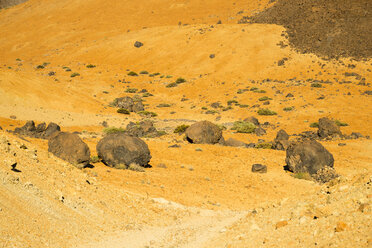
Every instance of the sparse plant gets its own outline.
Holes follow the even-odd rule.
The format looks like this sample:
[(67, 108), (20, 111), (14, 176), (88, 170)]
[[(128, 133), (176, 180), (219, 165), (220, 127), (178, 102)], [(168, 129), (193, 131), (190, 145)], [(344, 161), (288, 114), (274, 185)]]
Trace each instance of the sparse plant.
[(204, 106), (200, 109), (205, 110), (209, 109), (208, 108)]
[(139, 73), (141, 74), (149, 74), (149, 72), (145, 70), (144, 70)]
[(128, 88), (124, 91), (127, 93), (136, 93), (138, 90), (139, 89), (133, 88)]
[(269, 109), (260, 109), (256, 112), (260, 115), (264, 115), (268, 116), (273, 115), (277, 115), (277, 114), (276, 112)]
[(318, 128), (319, 126), (318, 122), (314, 122), (310, 124), (310, 127), (313, 128)]
[(263, 142), (265, 143), (261, 143), (257, 144), (255, 148), (260, 149), (272, 149), (272, 143), (268, 142)]
[(187, 81), (185, 79), (180, 77), (181, 78), (176, 78), (178, 79), (174, 82), (178, 84), (184, 83)]
[(145, 169), (141, 166), (136, 163), (131, 163), (128, 167), (127, 169), (130, 170), (140, 172), (145, 172)]
[(130, 111), (126, 109), (122, 108), (119, 108), (117, 111), (117, 113), (129, 115), (130, 113)]
[(294, 109), (293, 105), (292, 107), (286, 107), (282, 109), (287, 112), (294, 110), (292, 109)]
[(266, 96), (259, 98), (259, 101), (262, 101), (273, 100), (269, 97)]
[(231, 106), (232, 104), (236, 104), (234, 105), (238, 104), (238, 101), (236, 100), (228, 100), (227, 103), (228, 106)]
[(142, 97), (149, 97), (154, 95), (148, 92), (144, 92), (146, 93), (143, 93)]
[(156, 106), (159, 108), (167, 107), (171, 107), (171, 105), (170, 104), (162, 103)]
[(179, 85), (175, 82), (173, 82), (168, 84), (167, 83), (166, 87), (169, 88), (175, 87)]
[(121, 132), (125, 132), (125, 129), (121, 128), (112, 127), (108, 127), (103, 129), (103, 133), (108, 134)]
[(142, 116), (152, 117), (156, 117), (157, 115), (157, 113), (148, 111), (139, 111), (138, 114)]
[(132, 71), (130, 71), (130, 73), (129, 71), (127, 75), (130, 76), (138, 76), (138, 74), (136, 72)]
[(244, 121), (236, 121), (235, 123), (234, 121), (233, 128), (232, 126), (231, 130), (235, 130), (239, 133), (251, 133), (255, 131), (256, 127), (253, 123)]
[(336, 120), (335, 123), (337, 126), (348, 126), (348, 124), (344, 122), (342, 122), (338, 120)]
[(293, 177), (298, 179), (311, 180), (312, 180), (312, 178), (310, 174), (306, 172), (297, 172), (299, 173), (295, 173), (291, 175)]
[(190, 125), (183, 124), (178, 126), (177, 126), (174, 131), (174, 133), (180, 133), (178, 134), (184, 133), (189, 126)]
[(89, 64), (85, 67), (90, 68), (95, 68), (96, 66), (97, 65)]
[(96, 163), (100, 162), (100, 160), (98, 156), (91, 156), (90, 161), (92, 163)]
[(168, 79), (173, 77), (174, 76), (168, 75), (165, 77)]
[(311, 87), (317, 88), (321, 88), (322, 86), (322, 84), (318, 83), (313, 83), (312, 82)]
[(80, 74), (75, 72), (76, 73), (73, 73), (69, 76), (73, 78), (74, 77), (80, 76)]

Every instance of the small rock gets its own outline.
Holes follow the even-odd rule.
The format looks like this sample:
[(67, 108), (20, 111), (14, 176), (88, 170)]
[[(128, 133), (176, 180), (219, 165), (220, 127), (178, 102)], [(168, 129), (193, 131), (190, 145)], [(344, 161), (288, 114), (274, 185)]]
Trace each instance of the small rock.
[(254, 131), (257, 136), (262, 136), (266, 134), (265, 128), (264, 130), (262, 127), (259, 127), (254, 130), (256, 131)]
[(267, 171), (267, 167), (266, 165), (258, 164), (253, 164), (251, 170), (254, 173), (266, 173)]
[(335, 228), (335, 232), (340, 232), (344, 231), (347, 227), (347, 224), (341, 221), (340, 220), (337, 224), (337, 226)]
[(288, 225), (288, 222), (284, 220), (285, 221), (279, 221), (278, 224), (277, 222), (275, 226), (276, 228), (277, 229), (285, 226)]
[(204, 151), (200, 148), (196, 148), (195, 151), (202, 152), (200, 151)]
[(208, 56), (212, 59), (215, 58), (215, 54), (211, 54)]
[(137, 41), (134, 43), (134, 47), (139, 48), (143, 46), (143, 43), (139, 41)]
[(287, 98), (294, 97), (294, 95), (290, 93), (289, 92), (286, 96)]
[(338, 146), (346, 146), (346, 143), (339, 143)]

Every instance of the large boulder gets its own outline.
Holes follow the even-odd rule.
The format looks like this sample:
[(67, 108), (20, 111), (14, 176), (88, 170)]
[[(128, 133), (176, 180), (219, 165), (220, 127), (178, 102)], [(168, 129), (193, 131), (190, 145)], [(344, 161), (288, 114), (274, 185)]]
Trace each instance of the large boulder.
[(25, 125), (19, 128), (15, 128), (14, 133), (23, 135), (35, 138), (40, 138), (47, 139), (57, 132), (58, 132), (62, 129), (59, 128), (61, 127), (54, 123), (49, 123), (48, 127), (45, 126), (47, 125), (43, 122), (36, 126), (35, 125), (34, 121), (30, 120), (32, 121), (27, 121)]
[(339, 127), (337, 126), (335, 122), (325, 117), (324, 118), (320, 118), (318, 124), (319, 124), (318, 135), (321, 138), (328, 138), (341, 137), (342, 135), (342, 134)]
[(219, 142), (222, 137), (222, 132), (220, 128), (216, 125), (208, 121), (201, 121), (191, 125), (185, 132), (187, 140), (191, 143), (202, 144), (214, 144), (219, 143)]
[(288, 147), (290, 143), (289, 140), (289, 136), (286, 132), (286, 131), (282, 129), (280, 130), (279, 130), (273, 143), (274, 143), (274, 149), (279, 150), (286, 150)]
[(116, 107), (125, 109), (131, 112), (133, 112), (133, 108), (134, 102), (132, 98), (127, 96), (124, 97), (116, 98), (113, 103), (113, 106)]
[(46, 138), (47, 139), (51, 137), (55, 134), (58, 134), (61, 130), (60, 126), (55, 123), (52, 122), (50, 123), (49, 124), (45, 130), (43, 134), (43, 138)]
[(314, 140), (303, 140), (290, 144), (286, 151), (286, 163), (289, 170), (295, 173), (306, 172), (312, 175), (316, 173), (319, 170), (327, 166), (333, 167), (334, 163), (334, 159), (332, 154), (327, 150), (318, 142)]
[(98, 157), (108, 166), (120, 169), (127, 168), (130, 164), (134, 163), (143, 166), (147, 166), (151, 158), (150, 151), (147, 145), (144, 141), (139, 138), (128, 135), (124, 133), (114, 133), (106, 136), (98, 142), (96, 149), (97, 149)]
[(48, 151), (52, 153), (56, 156), (70, 163), (79, 168), (82, 168), (89, 164), (90, 158), (90, 152), (89, 148), (86, 143), (84, 143), (78, 135), (74, 133), (60, 132), (59, 133), (50, 138), (48, 142)]

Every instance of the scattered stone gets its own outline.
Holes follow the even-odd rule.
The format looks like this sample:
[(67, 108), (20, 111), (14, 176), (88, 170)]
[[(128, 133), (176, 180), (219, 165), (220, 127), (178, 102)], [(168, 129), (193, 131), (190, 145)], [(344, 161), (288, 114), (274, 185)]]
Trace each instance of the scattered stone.
[(215, 58), (215, 54), (211, 54), (208, 56), (212, 59)]
[(43, 123), (39, 124), (36, 128), (34, 121), (27, 121), (25, 125), (19, 128), (15, 128), (14, 133), (17, 134), (24, 135), (30, 137), (36, 138), (47, 139), (51, 137), (53, 135), (58, 132), (60, 132), (60, 128), (57, 124), (50, 122), (47, 128), (45, 123)]
[(273, 148), (277, 150), (286, 150), (288, 147), (290, 143), (289, 140), (289, 136), (286, 132), (286, 131), (282, 129), (280, 130), (279, 130), (273, 143), (274, 143)]
[(90, 158), (90, 151), (88, 146), (81, 139), (77, 134), (70, 133), (64, 132), (60, 132), (48, 140), (48, 151), (52, 153), (56, 156), (72, 164), (78, 168), (82, 168), (89, 164)]
[(285, 226), (288, 225), (288, 222), (284, 220), (285, 221), (280, 221), (276, 223), (275, 228), (277, 229)]
[(0, 130), (4, 130), (3, 129), (0, 125)]
[(216, 125), (208, 121), (201, 121), (191, 125), (186, 131), (185, 134), (186, 134), (186, 138), (190, 143), (201, 144), (205, 143), (206, 144), (215, 144), (219, 142), (222, 137), (222, 132), (220, 128)]
[(48, 74), (48, 76), (54, 76), (55, 74), (55, 72), (54, 71), (50, 71)]
[(353, 139), (363, 138), (364, 136), (361, 134), (357, 132), (352, 132), (351, 137)]
[(181, 146), (177, 144), (172, 145), (168, 146), (168, 148), (180, 148)]
[(254, 130), (256, 131), (254, 131), (257, 136), (262, 136), (266, 134), (265, 128), (264, 130), (262, 127), (259, 127)]
[(295, 96), (291, 93), (288, 93), (286, 96), (286, 98), (294, 97)]
[(337, 126), (335, 122), (325, 117), (324, 118), (320, 118), (318, 123), (319, 125), (318, 134), (320, 138), (329, 138), (342, 137), (342, 134), (340, 130), (339, 126)]
[(130, 122), (127, 126), (125, 132), (126, 133), (129, 135), (137, 137), (147, 137), (151, 138), (158, 137), (162, 135), (162, 133), (158, 132), (156, 128), (154, 126), (153, 122), (149, 120), (145, 120), (138, 123)]
[(338, 146), (346, 146), (346, 143), (339, 143)]
[(312, 175), (312, 176), (317, 182), (322, 183), (326, 183), (338, 177), (340, 177), (339, 176), (334, 169), (335, 168), (329, 167), (328, 166), (323, 168), (322, 168), (318, 170), (316, 174)]
[(117, 133), (109, 134), (99, 141), (96, 148), (98, 155), (107, 166), (122, 169), (122, 165), (128, 166), (132, 163), (135, 163), (141, 166), (147, 166), (151, 158), (150, 151), (147, 145), (144, 141), (139, 138), (127, 135), (126, 133)]
[(139, 41), (137, 41), (134, 43), (134, 47), (139, 48), (143, 46), (143, 43)]
[(195, 151), (201, 152), (204, 151), (200, 148), (196, 148)]
[(368, 95), (372, 95), (372, 91), (370, 90), (365, 91), (363, 94)]
[(347, 227), (347, 224), (341, 221), (340, 220), (337, 224), (337, 226), (335, 228), (335, 232), (340, 232), (344, 231)]
[(258, 164), (253, 164), (251, 170), (254, 173), (267, 173), (267, 167), (266, 165)]
[(319, 170), (327, 166), (333, 167), (334, 163), (334, 159), (332, 154), (321, 145), (321, 144), (314, 140), (305, 140), (296, 142), (290, 144), (286, 151), (286, 163), (289, 170), (295, 173), (308, 173), (311, 175), (315, 174)]
[(243, 142), (232, 138), (230, 138), (226, 140), (225, 143), (226, 146), (237, 147), (246, 147), (246, 143)]
[(12, 119), (16, 119), (18, 118), (14, 115), (12, 115), (8, 118)]

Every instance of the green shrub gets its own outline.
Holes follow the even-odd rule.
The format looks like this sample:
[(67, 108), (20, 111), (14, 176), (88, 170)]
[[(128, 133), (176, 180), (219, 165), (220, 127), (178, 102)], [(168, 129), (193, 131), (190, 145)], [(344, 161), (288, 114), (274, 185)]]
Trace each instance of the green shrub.
[(36, 69), (44, 69), (46, 67), (42, 65), (38, 65), (37, 67), (36, 65)]
[(76, 77), (81, 75), (78, 73), (73, 73), (69, 76), (72, 77)]
[(336, 120), (335, 123), (337, 126), (348, 126), (348, 124), (340, 121), (338, 120)]
[(254, 92), (258, 93), (266, 93), (266, 91), (264, 90), (259, 90)]
[(162, 103), (156, 106), (160, 108), (165, 107), (170, 107), (171, 105), (170, 104)]
[(158, 115), (154, 112), (146, 111), (139, 111), (138, 114), (144, 116), (152, 117), (156, 117)]
[(100, 160), (98, 156), (91, 156), (90, 161), (92, 163), (96, 163), (100, 162)]
[(232, 126), (231, 130), (235, 130), (239, 133), (251, 133), (255, 131), (256, 127), (253, 123), (244, 121), (236, 121), (235, 123), (234, 121), (233, 128)]
[(131, 71), (126, 75), (131, 76), (138, 76), (138, 74), (136, 72), (132, 71)]
[(149, 72), (145, 70), (143, 71), (141, 71), (140, 74), (149, 74)]
[(257, 91), (260, 90), (256, 87), (253, 87), (249, 90), (252, 91)]
[(68, 67), (64, 66), (63, 69), (67, 72), (71, 71), (72, 70)]
[(204, 106), (200, 109), (205, 110), (209, 109), (208, 108)]
[(287, 112), (290, 111), (291, 111), (295, 108), (293, 107), (286, 107), (282, 109)]
[(135, 163), (131, 163), (128, 167), (127, 169), (130, 170), (140, 172), (145, 172), (145, 171), (144, 167), (141, 166)]
[(96, 66), (97, 65), (89, 64), (85, 67), (90, 68), (95, 68)]
[(268, 115), (266, 116), (271, 115), (277, 115), (277, 114), (276, 112), (269, 109), (260, 109), (256, 112), (260, 115)]
[(174, 76), (168, 75), (165, 77), (168, 79), (173, 77)]
[(170, 88), (178, 86), (179, 85), (175, 82), (171, 82), (173, 83), (169, 83), (169, 84), (165, 86), (168, 88)]
[(309, 173), (305, 172), (298, 172), (300, 173), (295, 173), (291, 175), (293, 177), (299, 179), (309, 180), (313, 180), (313, 179)]
[(261, 143), (257, 144), (255, 148), (260, 149), (272, 149), (272, 143), (268, 142), (263, 142), (265, 143)]
[(182, 124), (182, 125), (177, 126), (174, 131), (174, 133), (184, 133), (189, 126), (189, 125)]
[(125, 132), (125, 129), (121, 128), (112, 127), (108, 127), (103, 129), (103, 133), (108, 134), (121, 132)]
[(138, 89), (134, 88), (127, 88), (125, 92), (130, 93), (136, 93)]
[(318, 83), (313, 83), (312, 82), (311, 87), (317, 88), (321, 88), (322, 86), (322, 84)]
[(259, 98), (259, 101), (262, 101), (273, 100), (269, 97), (266, 96)]
[(143, 93), (142, 97), (149, 97), (154, 95), (148, 92), (144, 92), (146, 93)]
[(231, 106), (232, 104), (236, 104), (234, 105), (238, 104), (238, 101), (236, 100), (228, 100), (227, 103), (227, 105)]
[(318, 122), (314, 122), (310, 124), (310, 127), (313, 128), (318, 128), (319, 126)]
[(126, 109), (120, 108), (117, 110), (117, 113), (129, 115), (130, 113), (130, 111)]
[(181, 78), (176, 78), (178, 79), (174, 82), (178, 84), (184, 83), (187, 81), (185, 79), (180, 77)]

